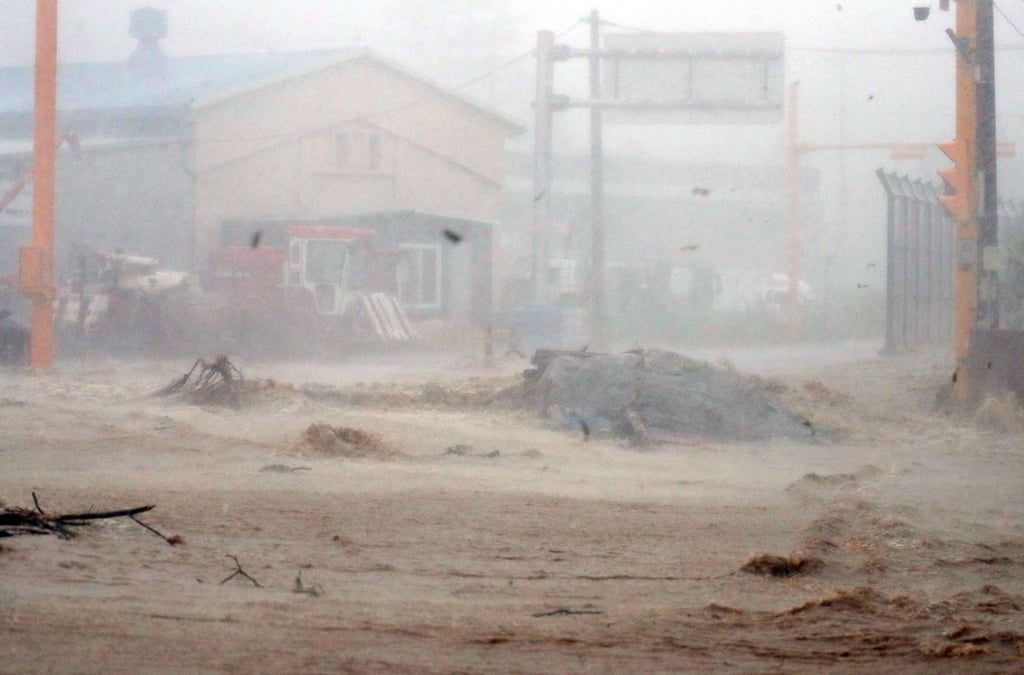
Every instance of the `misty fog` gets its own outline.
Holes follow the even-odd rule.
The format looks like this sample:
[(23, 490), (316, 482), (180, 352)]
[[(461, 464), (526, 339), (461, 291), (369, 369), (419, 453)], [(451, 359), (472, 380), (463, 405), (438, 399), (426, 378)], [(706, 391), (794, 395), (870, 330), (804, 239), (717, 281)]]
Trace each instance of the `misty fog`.
[[(1017, 147), (1024, 132), (1024, 2), (993, 4), (998, 208), (983, 212), (984, 172), (979, 159), (979, 214), (958, 221), (938, 172), (953, 164), (936, 146), (957, 136), (957, 10), (989, 0), (504, 1), (63, 0), (59, 2), (53, 266), (39, 241), (34, 136), (35, 0), (4, 0), (0, 23), (0, 672), (906, 672), (1015, 671), (1024, 653), (1024, 472), (1024, 166)], [(992, 214), (999, 246), (967, 230)], [(42, 339), (53, 308), (54, 343)]]

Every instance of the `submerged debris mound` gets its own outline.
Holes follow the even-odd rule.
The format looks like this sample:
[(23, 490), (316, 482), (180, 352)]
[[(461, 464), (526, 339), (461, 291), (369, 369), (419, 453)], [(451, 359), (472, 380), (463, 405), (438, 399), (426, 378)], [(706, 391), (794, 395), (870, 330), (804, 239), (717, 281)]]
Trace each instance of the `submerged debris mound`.
[(753, 555), (739, 570), (743, 572), (765, 576), (780, 577), (789, 577), (814, 572), (824, 567), (824, 562), (819, 558), (805, 555), (801, 553), (797, 553), (787, 556), (783, 556), (768, 554)]
[(854, 611), (875, 614), (887, 614), (894, 606), (902, 612), (910, 612), (914, 607), (913, 601), (903, 595), (889, 598), (871, 587), (865, 586), (860, 586), (847, 589), (840, 589), (824, 597), (810, 601), (785, 611), (784, 614), (793, 615), (824, 609)]
[(977, 428), (998, 433), (1010, 434), (1024, 431), (1024, 411), (1014, 392), (1008, 391), (998, 395), (990, 395), (985, 398), (974, 414), (973, 423)]
[(339, 456), (353, 458), (389, 458), (401, 456), (400, 452), (388, 444), (380, 434), (343, 426), (335, 426), (325, 423), (313, 423), (305, 430), (295, 450), (302, 452), (336, 457)]
[(651, 442), (655, 430), (746, 441), (756, 441), (777, 438), (810, 439), (822, 433), (811, 422), (787, 409), (773, 390), (760, 379), (673, 352), (659, 349), (637, 350), (619, 354), (602, 354), (580, 351), (538, 350), (531, 361), (536, 368), (524, 372), (532, 402), (542, 416), (574, 418), (583, 429), (594, 428), (593, 420), (605, 420), (614, 430), (641, 445)]

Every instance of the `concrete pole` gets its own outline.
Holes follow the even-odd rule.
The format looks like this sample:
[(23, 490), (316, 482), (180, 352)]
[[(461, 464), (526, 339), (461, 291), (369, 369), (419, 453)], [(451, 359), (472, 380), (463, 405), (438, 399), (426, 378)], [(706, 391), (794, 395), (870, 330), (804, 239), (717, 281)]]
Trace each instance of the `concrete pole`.
[(802, 327), (800, 303), (799, 283), (802, 272), (802, 243), (800, 159), (801, 149), (799, 134), (799, 84), (793, 81), (788, 87), (787, 116), (786, 162), (785, 173), (787, 200), (786, 216), (788, 237), (788, 296), (791, 326), (794, 335), (798, 334)]
[[(591, 105), (590, 111), (591, 207), (591, 275), (590, 292), (591, 308), (591, 341), (597, 349), (606, 349), (605, 274), (603, 192), (603, 134), (601, 109), (596, 105)], [(590, 74), (590, 101), (595, 102), (600, 101), (602, 94), (600, 50), (600, 22), (597, 9), (590, 13), (591, 54), (589, 58)]]
[(553, 66), (551, 55), (554, 39), (552, 31), (538, 31), (536, 55), (537, 61), (535, 99), (533, 201), (533, 301), (541, 305), (547, 301), (547, 276), (548, 272), (551, 189)]
[[(33, 162), (33, 226), (32, 249), (23, 253), (22, 269), (23, 286), (32, 300), (30, 361), (33, 368), (47, 369), (52, 366), (53, 350), (53, 302), (55, 295), (52, 266), (54, 238), (54, 197), (55, 189), (54, 170), (56, 147), (56, 70), (57, 48), (57, 0), (36, 0), (36, 25), (35, 96)], [(25, 288), (25, 276), (30, 280), (30, 287)], [(29, 259), (26, 271), (26, 252)]]
[(977, 40), (976, 54), (977, 146), (976, 150), (978, 198), (978, 253), (977, 312), (975, 328), (979, 330), (995, 330), (999, 328), (999, 303), (998, 272), (1000, 256), (998, 246), (998, 207), (995, 92), (994, 23), (993, 0), (977, 0), (976, 22)]

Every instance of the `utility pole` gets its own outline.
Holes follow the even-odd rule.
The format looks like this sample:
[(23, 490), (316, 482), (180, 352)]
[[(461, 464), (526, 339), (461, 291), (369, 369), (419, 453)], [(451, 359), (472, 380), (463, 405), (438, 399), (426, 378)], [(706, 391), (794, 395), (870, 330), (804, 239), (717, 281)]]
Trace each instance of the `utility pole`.
[(980, 266), (978, 270), (978, 302), (975, 326), (976, 330), (996, 330), (1000, 328), (998, 274), (999, 267), (998, 230), (997, 150), (996, 133), (994, 32), (993, 0), (977, 0), (976, 20), (977, 24), (976, 72), (977, 120), (976, 158), (978, 181), (978, 249)]
[(54, 213), (54, 168), (56, 148), (56, 73), (58, 0), (36, 0), (35, 94), (33, 156), (33, 214), (32, 245), (21, 249), (20, 272), (20, 284), (23, 292), (32, 302), (30, 354), (32, 368), (45, 369), (52, 367), (53, 349), (53, 303), (55, 296), (53, 277)]
[(956, 135), (953, 141), (939, 144), (939, 148), (953, 161), (954, 166), (938, 172), (946, 183), (948, 194), (941, 196), (940, 201), (953, 215), (955, 227), (954, 305), (955, 309), (954, 340), (955, 365), (953, 395), (956, 400), (962, 403), (966, 401), (969, 389), (967, 363), (971, 332), (976, 316), (977, 282), (976, 268), (977, 258), (977, 194), (974, 170), (976, 166), (976, 88), (973, 59), (975, 45), (977, 6), (975, 0), (958, 0), (956, 11), (956, 30), (948, 32), (956, 48)]
[[(591, 340), (598, 349), (606, 348), (605, 285), (603, 189), (603, 142), (602, 109), (593, 105), (590, 109), (591, 210), (591, 280), (590, 284), (591, 318)], [(591, 54), (589, 58), (590, 101), (600, 101), (602, 96), (600, 40), (600, 22), (597, 10), (592, 10), (590, 17), (590, 42)]]
[(552, 50), (555, 35), (550, 31), (538, 31), (536, 55), (537, 63), (535, 99), (533, 201), (533, 301), (539, 305), (547, 301), (547, 278), (548, 272), (551, 189), (553, 69)]
[(940, 149), (954, 162), (954, 167), (939, 170), (951, 193), (939, 198), (954, 217), (956, 226), (956, 265), (954, 275), (954, 294), (956, 317), (954, 329), (954, 347), (956, 362), (953, 393), (955, 400), (962, 404), (971, 397), (973, 376), (968, 366), (973, 350), (971, 339), (974, 331), (998, 329), (998, 270), (999, 264), (997, 212), (998, 202), (996, 168), (993, 0), (957, 0), (956, 31), (947, 30), (956, 49), (956, 136), (955, 141), (939, 144)]
[(801, 328), (802, 320), (800, 305), (799, 283), (802, 273), (802, 242), (800, 157), (802, 145), (799, 136), (799, 83), (793, 82), (788, 86), (787, 109), (787, 146), (785, 174), (787, 198), (786, 213), (788, 240), (788, 298), (791, 326), (794, 335), (798, 335)]

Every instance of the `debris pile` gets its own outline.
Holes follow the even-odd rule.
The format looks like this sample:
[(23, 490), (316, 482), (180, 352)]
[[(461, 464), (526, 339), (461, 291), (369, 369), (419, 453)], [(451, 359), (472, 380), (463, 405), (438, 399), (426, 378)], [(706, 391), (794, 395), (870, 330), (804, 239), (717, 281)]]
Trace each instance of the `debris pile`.
[(352, 427), (334, 426), (324, 423), (312, 423), (305, 431), (296, 448), (297, 451), (304, 453), (353, 458), (387, 458), (400, 456), (401, 453), (386, 443), (381, 435)]
[(638, 349), (619, 354), (603, 354), (581, 351), (538, 350), (531, 361), (536, 368), (524, 372), (529, 399), (542, 416), (571, 421), (588, 436), (591, 431), (604, 425), (638, 445), (647, 445), (657, 440), (655, 432), (671, 432), (746, 441), (768, 440), (774, 438), (810, 439), (821, 434), (809, 421), (787, 409), (770, 386), (757, 378), (745, 376), (730, 369), (691, 359), (671, 351)]

